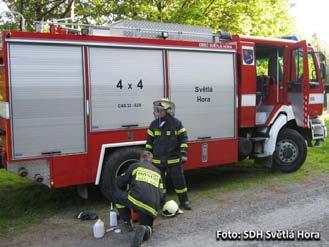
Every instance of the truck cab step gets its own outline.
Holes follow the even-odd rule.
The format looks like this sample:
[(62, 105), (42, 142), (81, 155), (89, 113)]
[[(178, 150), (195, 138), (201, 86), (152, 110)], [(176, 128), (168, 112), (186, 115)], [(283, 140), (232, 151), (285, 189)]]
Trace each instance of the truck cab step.
[(259, 142), (264, 141), (268, 139), (269, 138), (265, 137), (257, 136), (259, 137), (255, 137), (249, 138), (254, 142)]

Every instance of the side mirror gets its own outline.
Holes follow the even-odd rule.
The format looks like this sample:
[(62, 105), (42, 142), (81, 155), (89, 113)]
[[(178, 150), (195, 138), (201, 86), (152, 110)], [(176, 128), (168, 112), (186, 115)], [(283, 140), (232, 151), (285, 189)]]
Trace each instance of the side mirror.
[(326, 64), (322, 62), (321, 62), (320, 66), (322, 79), (324, 79), (325, 81), (326, 77)]
[(317, 52), (320, 64), (321, 75), (322, 79), (326, 80), (327, 70), (328, 69), (326, 63), (326, 57), (323, 52), (319, 51), (321, 52)]
[(326, 56), (322, 53), (324, 52), (319, 52), (318, 55), (319, 55), (319, 59), (321, 63), (325, 63), (326, 59)]

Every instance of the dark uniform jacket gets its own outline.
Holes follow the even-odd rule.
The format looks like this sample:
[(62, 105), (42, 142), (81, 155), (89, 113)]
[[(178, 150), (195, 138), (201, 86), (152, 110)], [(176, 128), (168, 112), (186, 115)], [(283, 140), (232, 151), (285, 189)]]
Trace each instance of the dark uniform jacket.
[(163, 185), (159, 169), (155, 167), (149, 162), (143, 161), (145, 162), (139, 162), (132, 164), (124, 175), (117, 177), (117, 184), (120, 189), (125, 191), (128, 186), (128, 202), (134, 209), (139, 210), (149, 215), (153, 216), (157, 216), (159, 210), (163, 203), (164, 196), (163, 193)]
[(181, 163), (181, 156), (182, 154), (186, 155), (188, 146), (187, 143), (188, 138), (186, 130), (178, 119), (168, 114), (163, 118), (154, 120), (147, 131), (148, 136), (147, 141), (145, 148), (149, 151), (153, 153), (153, 163), (160, 166), (176, 165)]

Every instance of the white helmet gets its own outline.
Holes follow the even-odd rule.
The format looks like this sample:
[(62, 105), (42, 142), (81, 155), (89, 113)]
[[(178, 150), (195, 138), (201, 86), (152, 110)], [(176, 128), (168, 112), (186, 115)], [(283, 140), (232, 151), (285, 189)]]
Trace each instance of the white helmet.
[(161, 110), (164, 110), (171, 115), (174, 116), (175, 112), (175, 106), (174, 102), (173, 102), (166, 98), (163, 99), (159, 100), (153, 102), (154, 114), (156, 118), (158, 118), (160, 109)]
[(163, 216), (168, 217), (173, 217), (177, 215), (178, 214), (182, 214), (183, 212), (184, 211), (180, 210), (177, 204), (174, 200), (169, 200), (171, 201), (167, 201), (164, 205), (162, 211)]

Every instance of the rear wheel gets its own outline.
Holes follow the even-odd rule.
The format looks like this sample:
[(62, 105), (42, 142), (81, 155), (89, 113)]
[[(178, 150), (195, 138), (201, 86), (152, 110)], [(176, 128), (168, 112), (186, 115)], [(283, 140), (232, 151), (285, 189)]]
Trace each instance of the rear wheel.
[(100, 185), (100, 189), (103, 195), (107, 200), (111, 201), (113, 195), (117, 189), (116, 182), (115, 184), (116, 177), (121, 175), (127, 170), (130, 165), (138, 161), (140, 156), (140, 153), (143, 149), (139, 147), (128, 147), (126, 148), (119, 149), (109, 154), (109, 156), (106, 160), (102, 171), (102, 175)]
[(279, 133), (276, 144), (276, 148), (273, 156), (274, 168), (282, 172), (288, 173), (293, 172), (299, 169), (304, 162), (306, 158), (307, 154), (307, 146), (303, 137), (300, 133), (295, 130), (286, 128), (288, 129), (282, 129)]

